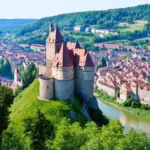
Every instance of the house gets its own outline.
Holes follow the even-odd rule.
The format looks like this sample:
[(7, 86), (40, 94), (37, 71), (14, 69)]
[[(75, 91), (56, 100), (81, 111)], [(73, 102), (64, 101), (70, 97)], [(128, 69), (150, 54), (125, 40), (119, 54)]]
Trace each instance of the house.
[(76, 25), (78, 26), (74, 26), (74, 31), (81, 32), (85, 32), (85, 27), (81, 25)]

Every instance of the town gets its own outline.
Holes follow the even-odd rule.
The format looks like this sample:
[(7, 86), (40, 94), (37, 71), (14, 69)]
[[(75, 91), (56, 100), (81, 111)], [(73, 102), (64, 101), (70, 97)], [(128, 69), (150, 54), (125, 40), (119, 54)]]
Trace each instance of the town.
[[(148, 99), (149, 95), (149, 80), (148, 80), (150, 72), (149, 68), (150, 60), (150, 46), (148, 46), (144, 49), (140, 47), (128, 46), (121, 44), (99, 43), (95, 43), (94, 46), (100, 50), (95, 52), (91, 51), (89, 52), (95, 64), (95, 87), (99, 87), (97, 88), (107, 93), (111, 96), (116, 97), (116, 92), (120, 89), (120, 97), (121, 98), (117, 97), (118, 101), (122, 102), (128, 99), (128, 97), (134, 94), (135, 96), (131, 98), (139, 100), (143, 103), (149, 104), (150, 103)], [(12, 42), (11, 38), (0, 41), (0, 58), (8, 59), (11, 64), (12, 70), (15, 73), (15, 69), (22, 64), (25, 69), (32, 63), (36, 64), (37, 69), (40, 65), (44, 65), (46, 61), (46, 46), (39, 44), (30, 44), (32, 45), (26, 44), (7, 44)], [(14, 79), (8, 79), (1, 76), (0, 81), (0, 85), (5, 85), (14, 89), (16, 89), (19, 85), (12, 80)], [(105, 58), (106, 66), (99, 68), (99, 63), (101, 58)], [(131, 90), (133, 83), (137, 85), (137, 90), (139, 90), (139, 93), (135, 92), (135, 90)], [(69, 41), (70, 45), (75, 45), (75, 43)]]

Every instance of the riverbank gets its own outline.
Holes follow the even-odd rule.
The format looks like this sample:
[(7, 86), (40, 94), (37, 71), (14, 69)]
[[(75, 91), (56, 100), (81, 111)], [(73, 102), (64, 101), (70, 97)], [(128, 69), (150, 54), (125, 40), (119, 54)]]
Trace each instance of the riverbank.
[(118, 107), (124, 110), (139, 116), (143, 116), (150, 117), (150, 110), (144, 110), (140, 108), (125, 107), (121, 104), (116, 101), (115, 99), (110, 97), (111, 98), (104, 97), (103, 94), (102, 96), (100, 92), (96, 91), (95, 90), (94, 95), (103, 101), (108, 103), (115, 107)]

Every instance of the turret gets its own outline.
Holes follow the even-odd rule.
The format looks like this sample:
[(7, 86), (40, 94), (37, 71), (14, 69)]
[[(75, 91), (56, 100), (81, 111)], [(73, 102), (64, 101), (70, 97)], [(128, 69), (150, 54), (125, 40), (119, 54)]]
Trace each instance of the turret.
[(39, 78), (40, 87), (39, 88), (39, 97), (37, 97), (41, 100), (49, 100), (53, 98), (54, 98), (54, 79), (43, 75), (40, 75)]
[(53, 32), (54, 31), (54, 27), (52, 23), (49, 25), (49, 33)]
[(73, 53), (75, 53), (75, 63), (76, 61), (75, 68), (75, 91), (78, 96), (84, 101), (82, 102), (89, 103), (90, 103), (90, 101), (93, 97), (94, 81), (94, 65), (91, 57), (90, 54), (83, 49), (79, 50), (77, 50)]

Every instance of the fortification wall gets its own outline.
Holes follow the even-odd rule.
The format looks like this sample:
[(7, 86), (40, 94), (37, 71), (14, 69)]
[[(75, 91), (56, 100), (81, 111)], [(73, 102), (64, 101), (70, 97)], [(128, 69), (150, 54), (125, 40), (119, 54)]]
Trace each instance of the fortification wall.
[(40, 84), (39, 89), (39, 99), (44, 100), (48, 100), (53, 98), (54, 96), (54, 80), (46, 77), (40, 77), (39, 80)]
[(93, 80), (94, 78), (94, 67), (75, 67), (75, 78), (86, 80)]
[(75, 91), (78, 96), (86, 103), (88, 103), (90, 99), (94, 98), (93, 97), (94, 81), (94, 67), (76, 67), (75, 70)]
[(64, 81), (60, 80), (55, 80), (55, 97), (60, 100), (64, 100), (68, 99), (73, 95), (74, 91), (74, 80), (62, 80)]
[(52, 70), (52, 74), (55, 78), (57, 80), (70, 80), (74, 79), (74, 67), (67, 67), (59, 68), (53, 67)]
[(93, 97), (93, 91), (94, 85), (92, 80), (90, 81), (86, 81), (82, 79), (75, 79), (75, 91), (76, 93), (81, 99), (82, 100), (86, 102)]
[(114, 97), (116, 96), (116, 92), (115, 88), (112, 88), (103, 84), (99, 83), (97, 83), (97, 85), (98, 89), (103, 91), (109, 95), (109, 96)]
[(43, 66), (39, 65), (39, 75), (43, 75), (49, 77), (53, 76), (52, 75), (52, 69), (46, 66)]

